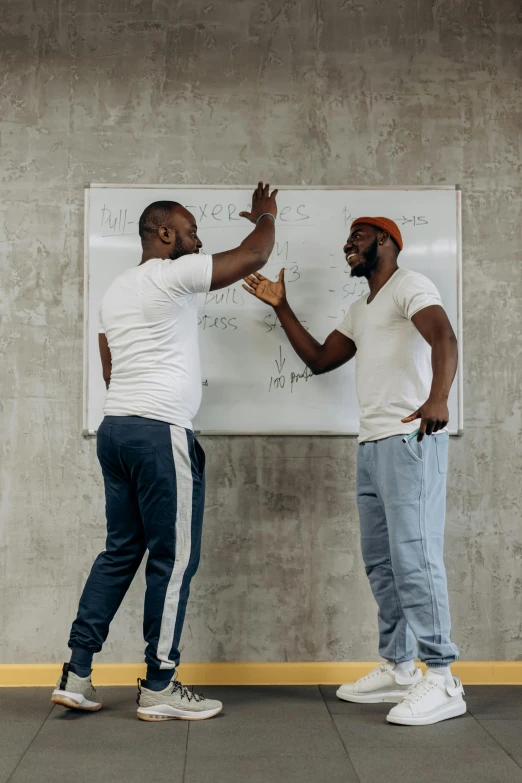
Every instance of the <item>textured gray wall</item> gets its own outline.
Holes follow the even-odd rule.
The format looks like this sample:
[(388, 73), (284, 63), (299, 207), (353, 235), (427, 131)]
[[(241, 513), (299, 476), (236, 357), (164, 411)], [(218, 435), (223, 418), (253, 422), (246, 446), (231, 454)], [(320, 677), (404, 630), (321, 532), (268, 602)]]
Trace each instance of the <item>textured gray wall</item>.
[[(262, 176), (274, 183), (319, 185), (462, 184), (464, 240), (465, 437), (452, 441), (446, 546), (455, 640), (470, 659), (522, 659), (522, 542), (521, 273), (521, 109), (522, 11), (519, 0), (396, 0), (253, 0), (170, 2), (166, 0), (3, 0), (0, 37), (1, 217), (1, 547), (0, 658), (1, 662), (61, 661), (82, 584), (104, 540), (103, 497), (94, 443), (81, 438), (82, 376), (83, 182), (244, 184)], [(203, 442), (208, 451), (208, 499), (202, 564), (195, 581), (184, 637), (185, 660), (370, 660), (376, 657), (376, 612), (361, 564), (354, 492), (355, 443), (352, 439), (216, 437)], [(138, 576), (113, 626), (103, 660), (140, 661), (143, 576)]]

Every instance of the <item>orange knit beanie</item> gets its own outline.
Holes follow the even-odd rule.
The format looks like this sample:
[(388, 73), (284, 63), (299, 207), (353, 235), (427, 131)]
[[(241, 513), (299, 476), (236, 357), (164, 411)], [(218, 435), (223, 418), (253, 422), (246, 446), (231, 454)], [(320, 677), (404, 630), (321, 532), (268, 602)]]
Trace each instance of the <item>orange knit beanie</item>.
[(396, 223), (392, 220), (384, 217), (360, 217), (353, 221), (351, 228), (358, 224), (364, 224), (373, 226), (384, 231), (388, 232), (399, 248), (399, 250), (403, 250), (403, 242), (400, 230)]

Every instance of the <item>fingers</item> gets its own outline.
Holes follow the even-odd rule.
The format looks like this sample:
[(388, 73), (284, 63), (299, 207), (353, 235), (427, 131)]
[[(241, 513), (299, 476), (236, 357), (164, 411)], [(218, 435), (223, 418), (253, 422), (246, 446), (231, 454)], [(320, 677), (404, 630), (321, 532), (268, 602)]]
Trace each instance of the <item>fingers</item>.
[(278, 280), (280, 283), (284, 283), (284, 278), (285, 268), (283, 267), (280, 271)]
[(244, 278), (243, 278), (245, 282), (253, 288), (257, 288), (258, 285), (263, 282), (271, 282), (262, 275), (258, 273), (254, 273)]
[(417, 436), (417, 441), (420, 442), (423, 440), (425, 433), (426, 435), (426, 430), (428, 423), (427, 419), (422, 419), (419, 429), (419, 432)]
[(432, 420), (426, 420), (425, 434), (429, 436), (433, 433), (436, 422)]
[(247, 285), (242, 284), (242, 288), (250, 294), (255, 296), (255, 290), (251, 288)]
[(419, 411), (417, 410), (409, 416), (401, 420), (402, 423), (409, 423), (419, 418)]
[[(274, 189), (270, 196), (270, 187), (269, 183), (264, 184), (262, 180), (260, 180), (253, 194), (252, 203), (252, 208), (260, 199), (275, 199), (278, 193), (278, 189)], [(252, 221), (252, 212), (242, 211), (238, 215)], [(253, 211), (255, 215), (255, 210), (253, 210)]]
[(278, 189), (274, 189), (270, 195), (270, 184), (268, 183), (264, 184), (261, 180), (258, 183), (257, 187), (254, 192), (255, 196), (259, 198), (264, 197), (272, 197), (272, 198), (276, 197), (278, 193)]
[(429, 423), (433, 424), (433, 428), (431, 433), (429, 431), (429, 424), (426, 433), (427, 434), (434, 434), (443, 430), (447, 427), (448, 423), (448, 421), (444, 420), (437, 420)]

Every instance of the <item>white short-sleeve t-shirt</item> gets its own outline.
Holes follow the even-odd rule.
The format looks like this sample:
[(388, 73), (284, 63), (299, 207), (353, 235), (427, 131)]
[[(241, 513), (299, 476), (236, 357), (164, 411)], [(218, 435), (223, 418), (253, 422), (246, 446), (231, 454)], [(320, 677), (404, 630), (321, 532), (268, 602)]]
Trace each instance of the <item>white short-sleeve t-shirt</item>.
[(421, 274), (400, 268), (394, 273), (368, 305), (369, 294), (364, 295), (351, 305), (344, 320), (336, 329), (354, 341), (357, 348), (356, 359), (356, 387), (361, 412), (359, 442), (370, 441), (401, 434), (408, 434), (418, 429), (419, 421), (404, 425), (400, 420), (410, 415), (426, 401), (430, 392), (432, 379), (431, 348), (411, 321), (412, 317), (421, 310), (432, 305), (442, 305), (440, 296), (434, 284)]
[(135, 415), (163, 421), (192, 429), (192, 420), (201, 404), (202, 388), (198, 334), (197, 307), (197, 293), (209, 292), (212, 278), (212, 256), (201, 254), (183, 256), (173, 261), (166, 259), (152, 259), (139, 266), (127, 270), (114, 281), (103, 297), (99, 312), (99, 331), (106, 334), (112, 360), (112, 374), (104, 408), (104, 415), (125, 416)]

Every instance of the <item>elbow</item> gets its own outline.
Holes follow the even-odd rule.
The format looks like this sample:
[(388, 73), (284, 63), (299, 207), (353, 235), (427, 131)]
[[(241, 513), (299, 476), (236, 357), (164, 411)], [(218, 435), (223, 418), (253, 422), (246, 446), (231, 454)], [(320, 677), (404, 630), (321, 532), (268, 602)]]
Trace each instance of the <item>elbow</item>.
[(458, 364), (459, 358), (459, 353), (458, 342), (456, 336), (452, 332), (451, 340), (451, 344), (453, 353), (454, 361), (457, 365)]
[(240, 256), (244, 262), (256, 270), (265, 266), (269, 259), (273, 248), (273, 242), (271, 246), (260, 241), (252, 242), (252, 237), (248, 237), (240, 246)]
[(256, 255), (256, 259), (255, 261), (257, 269), (264, 267), (267, 263), (269, 259), (270, 254), (261, 252), (262, 253), (260, 253)]
[(253, 274), (261, 269), (265, 266), (267, 262), (269, 257), (261, 252), (252, 252), (244, 268), (244, 274), (241, 275), (244, 277), (246, 272), (246, 274)]
[(307, 366), (314, 376), (320, 375), (325, 373), (325, 369), (318, 361), (308, 362)]
[(320, 375), (324, 374), (329, 371), (328, 361), (326, 356), (324, 354), (324, 346), (320, 346), (320, 348), (316, 351), (316, 355), (307, 363), (307, 366), (314, 376)]
[(456, 347), (457, 345), (457, 339), (455, 333), (451, 327), (449, 327), (449, 329), (445, 332), (444, 336), (446, 340), (447, 339), (449, 343)]
[(263, 267), (268, 261), (272, 252), (272, 248), (260, 242), (250, 245), (242, 245), (247, 250), (250, 257), (250, 262)]
[(458, 342), (456, 337), (454, 333), (452, 332), (450, 339), (450, 343), (454, 352), (456, 358), (458, 359)]
[(446, 329), (442, 330), (438, 330), (433, 333), (431, 337), (431, 348), (448, 348), (452, 351), (458, 352), (458, 344), (456, 336), (452, 329)]
[(446, 343), (453, 354), (458, 357), (458, 342), (455, 334), (452, 329), (445, 337)]

